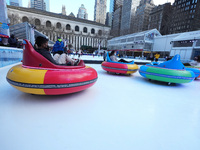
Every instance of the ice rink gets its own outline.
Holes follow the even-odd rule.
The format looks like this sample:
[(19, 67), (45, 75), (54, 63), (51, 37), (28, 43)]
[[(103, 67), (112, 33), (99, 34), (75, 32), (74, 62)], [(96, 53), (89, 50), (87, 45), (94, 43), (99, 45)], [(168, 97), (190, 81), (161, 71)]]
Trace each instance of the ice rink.
[(87, 64), (97, 70), (98, 78), (96, 84), (88, 89), (81, 92), (67, 95), (55, 96), (40, 96), (23, 93), (14, 88), (6, 82), (6, 77), (7, 71), (11, 66), (0, 68), (0, 150), (200, 150), (200, 79), (186, 84), (168, 85), (158, 82), (149, 81), (141, 76), (138, 72), (130, 76), (108, 74), (102, 69), (100, 64)]

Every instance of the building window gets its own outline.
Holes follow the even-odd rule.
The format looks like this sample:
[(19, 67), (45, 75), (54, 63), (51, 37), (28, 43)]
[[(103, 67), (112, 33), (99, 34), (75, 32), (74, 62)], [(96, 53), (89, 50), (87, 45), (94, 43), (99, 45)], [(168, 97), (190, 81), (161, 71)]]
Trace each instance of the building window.
[(91, 32), (91, 34), (95, 34), (95, 31), (92, 27)]
[(25, 16), (22, 18), (22, 22), (29, 22), (29, 19)]
[(75, 31), (79, 32), (79, 26), (75, 26)]
[(99, 30), (98, 32), (98, 36), (99, 34), (101, 37), (102, 33), (102, 30)]
[(188, 40), (184, 41), (175, 41), (174, 43), (174, 47), (192, 47), (193, 43), (193, 41), (191, 40)]
[(71, 27), (68, 23), (66, 26), (66, 30), (71, 30)]
[(51, 27), (51, 22), (49, 21), (46, 22), (46, 27)]
[(35, 19), (35, 25), (36, 25), (40, 26), (41, 24), (40, 20), (39, 19)]
[(85, 26), (83, 29), (84, 34), (85, 33), (87, 33), (87, 28)]
[(56, 28), (61, 29), (61, 23), (59, 21), (56, 25)]

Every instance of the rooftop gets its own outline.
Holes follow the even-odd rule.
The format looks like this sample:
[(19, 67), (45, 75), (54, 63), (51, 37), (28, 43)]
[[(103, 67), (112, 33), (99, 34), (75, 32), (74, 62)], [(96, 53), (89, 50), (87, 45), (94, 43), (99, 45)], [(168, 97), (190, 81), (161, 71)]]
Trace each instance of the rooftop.
[(104, 24), (98, 23), (97, 22), (84, 19), (74, 17), (60, 14), (46, 11), (32, 8), (20, 7), (7, 5), (7, 8), (9, 8), (23, 11), (37, 14), (48, 16), (59, 18), (64, 19), (75, 21), (84, 23), (96, 25), (106, 27), (110, 27), (105, 25)]

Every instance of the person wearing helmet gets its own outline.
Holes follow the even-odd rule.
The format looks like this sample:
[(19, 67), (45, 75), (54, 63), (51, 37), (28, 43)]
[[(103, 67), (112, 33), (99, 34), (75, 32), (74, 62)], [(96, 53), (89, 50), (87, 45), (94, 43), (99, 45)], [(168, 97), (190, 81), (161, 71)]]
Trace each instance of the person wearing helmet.
[(59, 36), (56, 42), (53, 47), (52, 53), (54, 54), (52, 55), (58, 54), (62, 55), (60, 54), (64, 53), (64, 43), (60, 37)]

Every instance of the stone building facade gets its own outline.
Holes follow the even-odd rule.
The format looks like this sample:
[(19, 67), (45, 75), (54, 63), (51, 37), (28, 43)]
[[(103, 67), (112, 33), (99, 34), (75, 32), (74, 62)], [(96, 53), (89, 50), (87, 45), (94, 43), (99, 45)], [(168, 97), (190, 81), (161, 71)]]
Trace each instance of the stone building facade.
[(50, 40), (55, 41), (57, 40), (57, 37), (61, 37), (63, 39), (67, 39), (68, 43), (72, 44), (75, 50), (77, 50), (82, 46), (80, 45), (85, 45), (94, 47), (98, 47), (99, 42), (103, 48), (107, 46), (107, 39), (109, 38), (110, 32), (110, 27), (104, 25), (96, 22), (83, 19), (76, 18), (60, 14), (53, 13), (45, 11), (35, 9), (27, 8), (22, 7), (8, 6), (8, 17), (10, 20), (10, 25), (13, 25), (18, 24), (24, 22), (28, 22), (32, 25), (36, 27), (36, 29), (46, 35)]

